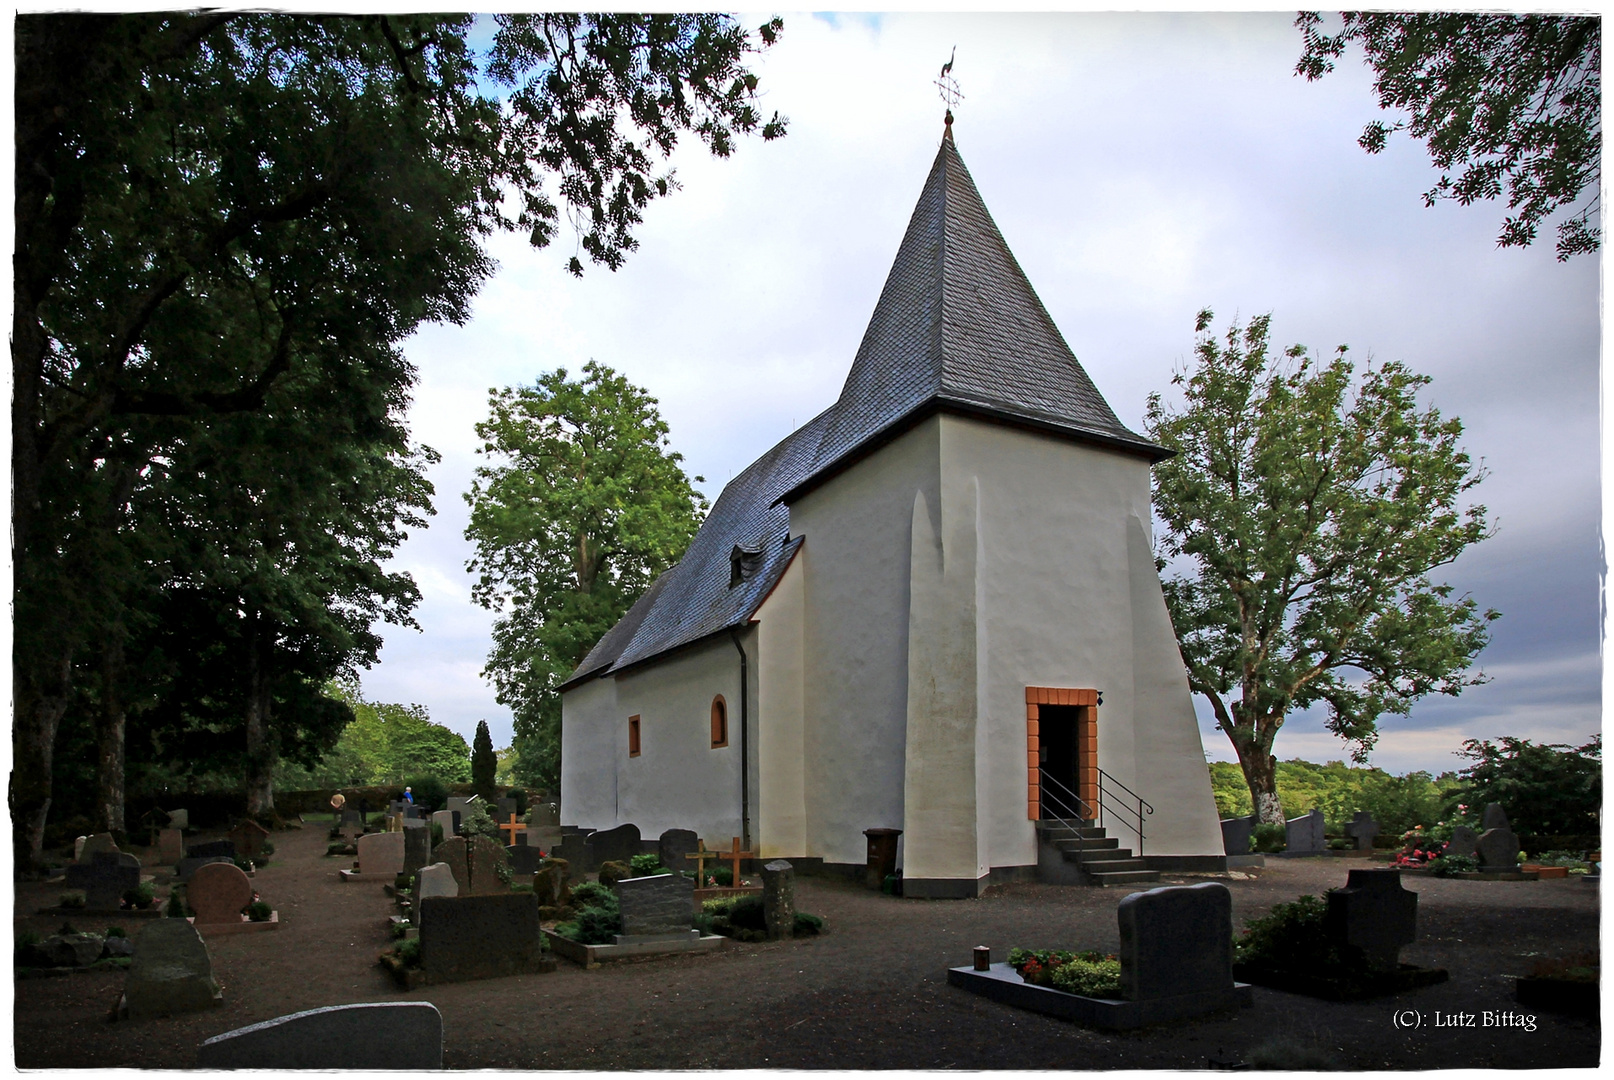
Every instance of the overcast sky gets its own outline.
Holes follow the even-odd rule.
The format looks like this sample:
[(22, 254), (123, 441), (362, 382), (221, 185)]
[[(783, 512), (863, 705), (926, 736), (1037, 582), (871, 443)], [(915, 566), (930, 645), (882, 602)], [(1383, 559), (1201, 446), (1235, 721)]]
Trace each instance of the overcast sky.
[[(1498, 533), (1438, 575), (1504, 614), (1481, 661), (1492, 683), (1385, 720), (1374, 763), (1395, 772), (1457, 768), (1460, 741), (1509, 734), (1578, 745), (1599, 729), (1599, 266), (1594, 257), (1555, 262), (1550, 237), (1528, 250), (1496, 248), (1501, 206), (1422, 206), (1436, 175), (1422, 146), (1399, 136), (1374, 157), (1355, 144), (1364, 124), (1380, 116), (1358, 55), (1317, 84), (1292, 75), (1301, 44), (1290, 13), (1234, 14), (786, 16), (781, 42), (757, 63), (766, 106), (790, 117), (789, 136), (772, 144), (749, 139), (729, 161), (712, 161), (691, 145), (675, 159), (682, 190), (648, 208), (637, 252), (617, 274), (593, 266), (581, 282), (562, 272), (573, 238), (534, 253), (516, 236), (493, 242), (501, 269), (482, 291), (468, 326), (427, 328), (406, 345), (421, 377), (410, 419), (416, 436), (441, 452), (433, 527), (410, 538), (396, 559), (422, 586), (421, 633), (388, 627), (382, 660), (362, 681), (371, 699), (417, 703), (468, 738), (485, 717), (500, 747), (511, 741), (511, 718), (481, 676), (492, 616), (470, 602), (464, 493), (477, 463), (473, 426), (486, 412), (487, 391), (597, 359), (657, 396), (677, 449), (713, 499), (733, 475), (836, 398), (941, 138), (943, 108), (932, 81), (956, 44), (955, 74), (966, 97), (956, 112), (956, 143), (998, 225), (1074, 352), (1124, 423), (1141, 432), (1145, 401), (1191, 353), (1195, 312), (1209, 305), (1218, 321), (1271, 311), (1275, 342), (1403, 362), (1435, 379), (1425, 399), (1466, 422), (1466, 448), (1491, 471), (1479, 491)], [(1345, 751), (1315, 717), (1291, 718), (1275, 745), (1279, 758), (1340, 759)], [(1213, 759), (1233, 760), (1227, 739), (1203, 722), (1205, 748)]]

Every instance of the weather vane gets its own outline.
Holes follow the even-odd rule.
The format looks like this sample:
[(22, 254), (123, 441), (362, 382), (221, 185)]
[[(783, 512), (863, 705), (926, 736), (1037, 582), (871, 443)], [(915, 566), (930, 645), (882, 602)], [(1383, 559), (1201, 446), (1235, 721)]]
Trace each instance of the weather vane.
[(951, 73), (956, 55), (956, 44), (949, 59), (941, 68), (939, 78), (933, 83), (938, 89), (939, 95), (946, 105), (945, 123), (949, 128), (953, 122), (952, 110), (964, 97)]

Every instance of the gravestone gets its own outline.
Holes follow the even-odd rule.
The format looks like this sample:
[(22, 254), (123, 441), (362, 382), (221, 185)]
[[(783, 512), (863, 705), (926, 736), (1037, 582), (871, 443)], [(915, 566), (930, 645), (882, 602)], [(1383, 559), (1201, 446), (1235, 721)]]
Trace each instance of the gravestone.
[(74, 851), (74, 857), (73, 861), (77, 862), (81, 859), (84, 846), (88, 840), (87, 836), (81, 835), (75, 838)]
[(1452, 839), (1448, 843), (1443, 854), (1448, 855), (1458, 855), (1472, 858), (1476, 856), (1479, 836), (1471, 827), (1460, 825), (1454, 827)]
[(1481, 827), (1482, 831), (1500, 828), (1505, 829), (1511, 829), (1509, 819), (1500, 803), (1490, 803), (1485, 806), (1482, 816)]
[(670, 829), (661, 834), (658, 841), (658, 856), (662, 865), (675, 872), (690, 868), (690, 863), (685, 856), (696, 851), (700, 843), (700, 839), (694, 831), (685, 829)]
[(363, 815), (357, 809), (347, 809), (342, 812), (340, 824), (340, 829), (344, 832), (362, 832), (365, 823)]
[(331, 1006), (295, 1013), (230, 1031), (204, 1041), (197, 1050), (198, 1069), (361, 1070), (384, 1071), (442, 1069), (443, 1026), (439, 1010), (428, 1002), (398, 1001)]
[(362, 835), (356, 841), (359, 874), (368, 876), (375, 875), (394, 876), (403, 869), (405, 837), (401, 832), (382, 832)]
[(186, 889), (186, 902), (196, 913), (195, 919), (198, 926), (214, 924), (239, 924), (242, 920), (242, 909), (253, 900), (253, 887), (243, 871), (232, 863), (215, 863), (197, 868)]
[(1323, 813), (1315, 808), (1309, 814), (1286, 820), (1286, 852), (1292, 854), (1315, 853), (1325, 850), (1325, 827)]
[(470, 840), (465, 837), (452, 837), (437, 845), (433, 850), (431, 858), (433, 862), (447, 865), (457, 885), (458, 895), (467, 896), (471, 894), (470, 859)]
[(693, 903), (693, 881), (678, 874), (663, 874), (653, 876), (624, 879), (616, 883), (615, 890), (622, 919), (623, 932), (614, 938), (617, 945), (699, 937), (699, 932), (692, 929)]
[(469, 811), (473, 805), (484, 805), (479, 796), (473, 795), (468, 797), (454, 796), (449, 796), (446, 801), (446, 809), (459, 812), (463, 815)]
[(203, 858), (219, 856), (225, 856), (231, 859), (237, 858), (237, 850), (235, 844), (232, 840), (226, 839), (192, 845), (187, 848), (186, 855), (191, 858)]
[(184, 853), (182, 831), (176, 828), (164, 828), (158, 832), (158, 840), (159, 864), (163, 865), (174, 866), (183, 858)]
[(599, 861), (592, 858), (588, 841), (594, 830), (570, 829), (563, 827), (559, 852), (559, 856), (567, 861), (575, 876), (598, 870)]
[(234, 843), (237, 851), (249, 859), (257, 859), (261, 853), (264, 843), (269, 837), (269, 831), (255, 821), (249, 819), (241, 822), (230, 831), (229, 837)]
[(524, 877), (537, 871), (539, 864), (542, 860), (540, 847), (534, 846), (528, 847), (524, 843), (504, 848), (510, 868), (514, 874)]
[(591, 870), (597, 871), (601, 864), (610, 861), (618, 861), (631, 864), (632, 857), (641, 853), (641, 838), (639, 828), (630, 822), (613, 829), (591, 833), (587, 841)]
[(1344, 834), (1355, 841), (1356, 850), (1371, 850), (1374, 839), (1381, 830), (1368, 811), (1358, 810), (1351, 821), (1343, 827)]
[(497, 811), (495, 815), (495, 820), (501, 823), (508, 822), (512, 816), (518, 815), (518, 800), (512, 797), (507, 796), (497, 799)]
[(1327, 920), (1331, 936), (1362, 951), (1370, 967), (1381, 972), (1397, 970), (1400, 949), (1416, 940), (1417, 894), (1402, 888), (1399, 869), (1350, 870), (1346, 887), (1329, 890)]
[(519, 842), (541, 851), (546, 855), (558, 855), (562, 849), (563, 835), (560, 827), (534, 827), (529, 825), (526, 831), (520, 835)]
[[(468, 895), (483, 895), (509, 892), (508, 860), (504, 850), (496, 843), (483, 836), (473, 837), (469, 852), (470, 884)], [(501, 867), (506, 868), (506, 875), (499, 872)]]
[(176, 867), (176, 878), (182, 882), (188, 882), (193, 876), (197, 869), (202, 866), (217, 863), (225, 863), (233, 865), (233, 860), (230, 856), (216, 855), (217, 856), (188, 857), (180, 860)]
[(1224, 846), (1224, 855), (1247, 855), (1250, 850), (1251, 839), (1255, 818), (1251, 815), (1220, 820), (1220, 824)]
[(545, 961), (541, 949), (539, 906), (535, 895), (523, 892), (494, 895), (425, 898), (420, 903), (420, 956), (427, 980), (434, 983), (491, 978), (554, 969), (554, 960)]
[(1517, 871), (1520, 845), (1517, 835), (1508, 827), (1495, 827), (1488, 829), (1480, 835), (1476, 843), (1476, 852), (1481, 869)]
[(120, 908), (123, 894), (139, 886), (140, 862), (134, 856), (118, 851), (109, 852), (103, 850), (95, 854), (91, 862), (70, 865), (66, 872), (66, 883), (69, 888), (85, 890), (85, 909), (100, 911), (115, 911)]
[(176, 810), (167, 811), (170, 827), (182, 830), (189, 829), (188, 814), (188, 809), (178, 809)]
[(766, 863), (762, 866), (764, 915), (767, 935), (770, 941), (793, 937), (795, 918), (793, 868), (788, 861), (779, 860)]
[(415, 826), (407, 828), (403, 831), (404, 845), (402, 872), (408, 875), (412, 875), (431, 861), (431, 831), (423, 822)]
[(442, 810), (431, 813), (430, 822), (440, 827), (443, 839), (446, 840), (456, 835), (456, 816), (452, 811)]
[(559, 808), (557, 803), (540, 801), (530, 808), (527, 817), (527, 823), (530, 827), (547, 828), (560, 828)]
[(570, 903), (569, 866), (564, 859), (550, 857), (542, 860), (538, 869), (533, 876), (533, 891), (538, 896), (541, 907), (561, 907)]
[(459, 895), (459, 887), (452, 873), (451, 867), (446, 863), (438, 862), (422, 867), (416, 876), (415, 895), (417, 910), (419, 901), (428, 897), (437, 896), (455, 897)]
[(188, 920), (175, 918), (161, 918), (150, 921), (139, 933), (125, 984), (124, 999), (129, 1017), (134, 1019), (203, 1010), (222, 1004), (222, 993), (212, 975), (211, 960), (206, 945)]
[(116, 844), (110, 832), (92, 834), (85, 838), (85, 842), (81, 848), (76, 848), (76, 861), (81, 862), (87, 865), (94, 862), (97, 853), (115, 853), (121, 850)]
[(1170, 886), (1128, 895), (1118, 905), (1122, 997), (1131, 1002), (1233, 991), (1233, 933), (1231, 892), (1221, 883), (1204, 883), (1191, 886)]

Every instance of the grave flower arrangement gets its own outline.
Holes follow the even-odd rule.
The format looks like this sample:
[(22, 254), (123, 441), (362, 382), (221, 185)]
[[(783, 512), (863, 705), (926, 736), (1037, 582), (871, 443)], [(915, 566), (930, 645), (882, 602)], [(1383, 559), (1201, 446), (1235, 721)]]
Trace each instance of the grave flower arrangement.
[(1118, 957), (1094, 951), (1030, 950), (1011, 948), (1008, 961), (1025, 982), (1085, 997), (1116, 999), (1121, 996), (1121, 974)]
[[(1423, 866), (1442, 855), (1447, 846), (1446, 840), (1438, 839), (1422, 825), (1417, 825), (1401, 835), (1402, 846), (1392, 861), (1393, 866), (1402, 868)], [(1449, 830), (1446, 835), (1449, 840)]]

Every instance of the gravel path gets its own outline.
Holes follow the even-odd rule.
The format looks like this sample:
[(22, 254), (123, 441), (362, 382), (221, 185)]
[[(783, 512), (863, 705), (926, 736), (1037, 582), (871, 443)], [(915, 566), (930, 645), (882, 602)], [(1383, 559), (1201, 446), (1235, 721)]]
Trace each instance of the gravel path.
[[(1601, 1031), (1591, 1022), (1538, 1013), (1532, 1030), (1482, 1025), (1485, 1011), (1519, 1013), (1508, 976), (1526, 973), (1534, 959), (1597, 948), (1598, 888), (1579, 880), (1510, 883), (1404, 878), (1420, 896), (1418, 943), (1403, 952), (1404, 961), (1450, 970), (1447, 984), (1372, 1002), (1338, 1004), (1257, 988), (1253, 1009), (1142, 1032), (1109, 1035), (997, 1004), (946, 985), (946, 968), (969, 963), (971, 946), (987, 943), (1001, 960), (1010, 946), (1117, 949), (1115, 906), (1126, 891), (1015, 884), (968, 901), (902, 901), (829, 879), (798, 878), (798, 909), (827, 917), (830, 931), (819, 938), (755, 945), (731, 943), (714, 954), (623, 962), (586, 972), (563, 961), (557, 973), (399, 991), (376, 962), (391, 905), (379, 886), (340, 883), (321, 826), (275, 834), (278, 854), (254, 884), (281, 915), (279, 931), (221, 938), (209, 945), (226, 1004), (216, 1011), (174, 1019), (107, 1023), (125, 976), (114, 971), (17, 981), (14, 1042), (17, 1067), (194, 1067), (196, 1045), (211, 1035), (302, 1009), (360, 1001), (427, 1000), (442, 1010), (447, 1068), (568, 1069), (809, 1068), (850, 1069), (1037, 1069), (1196, 1068), (1260, 1057), (1298, 1067), (1316, 1061), (1351, 1070), (1597, 1065)], [(1237, 923), (1296, 896), (1343, 884), (1352, 859), (1275, 860), (1245, 880), (1230, 880)], [(49, 934), (62, 918), (31, 913), (56, 899), (61, 885), (19, 884), (15, 926)], [(1433, 1028), (1435, 1011), (1475, 1013), (1475, 1028)], [(135, 935), (144, 921), (92, 916), (73, 920), (83, 930), (121, 922)], [(1392, 1020), (1401, 1009), (1423, 1013), (1423, 1029), (1399, 1029)]]

